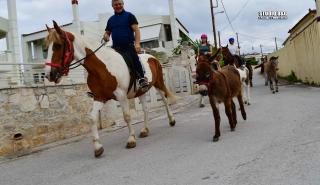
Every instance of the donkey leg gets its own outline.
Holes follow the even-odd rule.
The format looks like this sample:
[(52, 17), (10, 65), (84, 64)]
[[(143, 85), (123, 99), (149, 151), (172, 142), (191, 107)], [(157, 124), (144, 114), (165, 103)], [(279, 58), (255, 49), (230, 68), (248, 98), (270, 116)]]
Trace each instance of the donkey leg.
[(237, 97), (239, 104), (242, 116), (244, 120), (246, 120), (246, 116), (247, 118), (246, 114), (243, 102), (242, 95), (243, 94), (239, 94)]
[(251, 102), (250, 97), (250, 89), (252, 86), (247, 85), (246, 88), (247, 104), (248, 105), (252, 104), (249, 102)]
[(245, 93), (247, 93), (245, 89), (246, 89), (246, 86), (245, 82), (242, 82), (241, 86), (241, 90), (243, 97), (244, 104), (247, 104), (248, 103), (247, 94)]
[(144, 138), (148, 136), (149, 135), (148, 122), (149, 121), (148, 116), (148, 108), (146, 100), (146, 94), (142, 95), (139, 98), (140, 102), (141, 102), (144, 113), (144, 127), (141, 131), (139, 136), (140, 138)]
[(270, 88), (273, 94), (275, 94), (275, 90), (273, 82), (273, 80), (275, 79), (271, 78), (270, 83)]
[(160, 95), (165, 106), (167, 113), (167, 114), (169, 121), (170, 126), (173, 126), (171, 127), (175, 126), (176, 122), (174, 117), (171, 111), (166, 97), (165, 96), (163, 91), (157, 88), (156, 88)]
[(220, 134), (220, 116), (219, 112), (218, 105), (216, 105), (216, 103), (213, 97), (209, 95), (210, 104), (212, 108), (215, 121), (215, 134), (213, 138), (213, 142), (217, 142), (219, 140)]
[(265, 86), (268, 86), (268, 83), (269, 79), (268, 81), (268, 76), (266, 72), (264, 74), (265, 82)]
[(278, 85), (278, 79), (276, 75), (275, 79), (276, 91), (277, 92), (279, 92)]
[(129, 104), (129, 100), (125, 97), (123, 97), (119, 102), (123, 111), (123, 113), (124, 119), (127, 124), (129, 131), (129, 136), (127, 142), (126, 148), (128, 148), (128, 149), (136, 147), (136, 143), (135, 132), (132, 126), (131, 122), (131, 118)]
[(91, 130), (93, 139), (94, 149), (95, 157), (98, 157), (102, 155), (104, 151), (102, 144), (100, 143), (98, 131), (98, 126), (97, 128), (98, 122), (99, 112), (102, 108), (104, 104), (102, 102), (94, 101), (92, 110), (90, 114), (91, 119), (92, 121)]
[(233, 131), (235, 130), (235, 123), (233, 119), (232, 106), (232, 100), (228, 99), (224, 102), (225, 108), (225, 112), (228, 118), (230, 127), (232, 132)]
[(205, 107), (204, 102), (204, 96), (200, 95), (199, 107), (201, 108)]
[(236, 128), (237, 123), (237, 119), (236, 106), (233, 100), (231, 100), (232, 115), (233, 117), (234, 125)]

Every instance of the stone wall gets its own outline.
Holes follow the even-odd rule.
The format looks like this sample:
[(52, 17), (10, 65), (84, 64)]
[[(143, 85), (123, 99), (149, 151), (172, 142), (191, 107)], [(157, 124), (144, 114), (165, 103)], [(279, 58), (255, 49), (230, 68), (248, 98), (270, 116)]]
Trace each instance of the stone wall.
[[(0, 157), (11, 155), (22, 155), (30, 152), (32, 148), (57, 141), (85, 134), (90, 131), (88, 114), (91, 110), (93, 100), (85, 95), (88, 90), (86, 83), (76, 85), (49, 86), (31, 87), (27, 87), (4, 89), (0, 89)], [(164, 78), (167, 86), (174, 93), (179, 96), (189, 95), (193, 93), (193, 86), (191, 76), (192, 67), (189, 65), (190, 61), (186, 55), (181, 55), (183, 56), (171, 58), (170, 61), (163, 65)], [(118, 103), (114, 101), (110, 101), (101, 112), (101, 117), (100, 128), (106, 128), (113, 124), (115, 120), (122, 119), (122, 112)], [(163, 105), (160, 96), (153, 88), (147, 95), (147, 100), (151, 109)], [(138, 99), (130, 101), (130, 105), (134, 116), (140, 114), (141, 106)]]
[(92, 103), (92, 99), (86, 97), (85, 93), (87, 89), (86, 85), (76, 85), (72, 86), (63, 86), (31, 88), (6, 89), (0, 91), (0, 156), (14, 154), (22, 154), (30, 149), (34, 147), (83, 134), (89, 132), (87, 114), (90, 110)]

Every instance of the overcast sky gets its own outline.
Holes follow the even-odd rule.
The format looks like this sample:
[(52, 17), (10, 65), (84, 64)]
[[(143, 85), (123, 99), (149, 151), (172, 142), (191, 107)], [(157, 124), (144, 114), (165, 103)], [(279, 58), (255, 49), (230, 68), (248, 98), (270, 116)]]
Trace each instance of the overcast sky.
[[(235, 31), (239, 33), (240, 44), (243, 51), (248, 52), (256, 51), (260, 52), (259, 44), (263, 44), (263, 51), (273, 51), (275, 47), (274, 37), (278, 38), (278, 45), (281, 45), (288, 35), (287, 32), (291, 28), (307, 13), (309, 8), (315, 9), (315, 0), (223, 0), (228, 15), (231, 21)], [(72, 20), (72, 11), (71, 0), (17, 0), (18, 24), (19, 33), (22, 34), (34, 32), (45, 28), (45, 24), (51, 24), (51, 20), (55, 20), (60, 24), (70, 23)], [(175, 10), (176, 15), (189, 31), (192, 39), (198, 39), (202, 33), (207, 33), (212, 43), (213, 38), (210, 9), (210, 0), (174, 0)], [(125, 4), (125, 9), (137, 15), (139, 14), (146, 15), (150, 14), (157, 15), (165, 15), (169, 14), (168, 5), (168, 0), (124, 0)], [(113, 12), (111, 5), (111, 0), (79, 0), (80, 19), (83, 21), (94, 21), (98, 19), (98, 13)], [(228, 24), (225, 13), (216, 14), (216, 24), (217, 30), (221, 30), (221, 35), (222, 45), (226, 45), (228, 37), (235, 37), (231, 26)], [(286, 11), (288, 14), (288, 20), (258, 20), (258, 11)], [(7, 17), (7, 0), (0, 0), (0, 16)], [(223, 11), (221, 0), (219, 0), (218, 7), (215, 12)], [(0, 41), (0, 51), (5, 50), (4, 41)]]

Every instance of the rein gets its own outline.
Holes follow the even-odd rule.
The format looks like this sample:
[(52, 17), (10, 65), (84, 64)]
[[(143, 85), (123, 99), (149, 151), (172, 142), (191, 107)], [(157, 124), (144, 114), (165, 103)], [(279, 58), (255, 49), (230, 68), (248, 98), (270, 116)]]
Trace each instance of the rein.
[[(100, 45), (102, 46), (100, 46), (92, 52), (81, 59), (80, 59), (73, 63), (68, 66), (70, 69), (71, 70), (76, 68), (80, 66), (81, 65), (83, 65), (79, 62), (81, 62), (89, 57), (94, 54), (104, 46), (105, 46), (106, 42), (105, 42)], [(79, 65), (76, 65), (77, 64)]]

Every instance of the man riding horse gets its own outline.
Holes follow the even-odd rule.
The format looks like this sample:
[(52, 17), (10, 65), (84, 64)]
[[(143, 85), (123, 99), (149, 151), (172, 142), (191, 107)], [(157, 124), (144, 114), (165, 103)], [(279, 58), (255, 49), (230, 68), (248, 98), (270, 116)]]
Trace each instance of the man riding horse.
[(134, 71), (137, 75), (139, 84), (141, 90), (148, 88), (148, 82), (145, 78), (143, 69), (139, 58), (137, 53), (141, 53), (140, 38), (140, 31), (136, 17), (131, 13), (124, 10), (124, 4), (123, 0), (112, 0), (112, 6), (114, 10), (114, 15), (109, 18), (105, 31), (103, 39), (107, 42), (110, 40), (110, 35), (112, 36), (113, 44), (112, 48), (121, 53), (125, 53), (132, 59)]
[[(238, 60), (239, 66), (243, 66), (245, 64), (243, 59), (240, 56), (240, 47), (236, 46), (234, 42), (235, 42), (235, 39), (234, 38), (230, 38), (229, 41), (230, 46), (229, 44), (228, 47), (228, 48), (231, 54)], [(227, 65), (226, 63), (225, 65)]]

